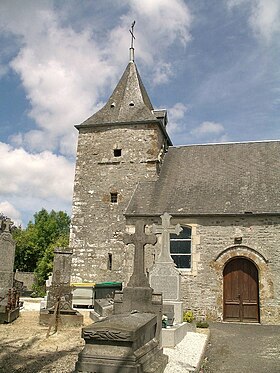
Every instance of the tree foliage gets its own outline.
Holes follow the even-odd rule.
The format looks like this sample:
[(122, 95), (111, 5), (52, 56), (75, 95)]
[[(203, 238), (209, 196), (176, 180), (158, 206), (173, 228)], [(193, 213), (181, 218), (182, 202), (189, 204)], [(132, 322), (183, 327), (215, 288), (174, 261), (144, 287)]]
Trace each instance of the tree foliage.
[(34, 222), (30, 221), (25, 229), (19, 228), (14, 229), (13, 234), (16, 244), (15, 269), (22, 271), (35, 272), (37, 280), (39, 286), (43, 285), (44, 282), (52, 271), (53, 253), (55, 247), (68, 246), (69, 242), (70, 217), (64, 212), (60, 211), (56, 212), (53, 210), (50, 212), (42, 208), (40, 211), (34, 214)]

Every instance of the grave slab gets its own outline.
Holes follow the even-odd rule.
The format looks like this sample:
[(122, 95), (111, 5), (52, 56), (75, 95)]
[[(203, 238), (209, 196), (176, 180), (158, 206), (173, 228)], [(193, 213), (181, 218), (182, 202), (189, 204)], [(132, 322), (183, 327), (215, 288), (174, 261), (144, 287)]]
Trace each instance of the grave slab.
[(84, 349), (79, 355), (79, 359), (76, 365), (76, 372), (95, 372), (118, 373), (116, 372), (128, 373), (153, 372), (158, 373), (163, 372), (167, 362), (167, 356), (163, 355), (162, 349), (158, 350), (158, 344), (155, 338), (156, 331), (157, 317), (155, 314), (134, 312), (120, 315), (114, 315), (103, 321), (94, 323), (89, 327), (83, 329), (82, 334), (86, 344)]

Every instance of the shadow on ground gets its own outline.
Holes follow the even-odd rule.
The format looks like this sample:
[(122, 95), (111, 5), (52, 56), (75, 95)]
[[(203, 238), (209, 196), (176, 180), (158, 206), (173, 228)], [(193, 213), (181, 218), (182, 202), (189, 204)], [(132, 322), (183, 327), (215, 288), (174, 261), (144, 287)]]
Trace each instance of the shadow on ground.
[[(34, 351), (33, 348), (40, 340), (40, 338), (35, 336), (27, 341), (23, 338), (0, 342), (0, 373), (13, 373), (17, 372), (24, 373), (49, 372), (73, 372), (77, 356), (81, 348), (77, 347), (73, 347), (67, 350), (51, 351), (44, 352), (38, 350)], [(73, 370), (69, 369), (69, 365), (65, 367), (65, 358), (73, 360)]]

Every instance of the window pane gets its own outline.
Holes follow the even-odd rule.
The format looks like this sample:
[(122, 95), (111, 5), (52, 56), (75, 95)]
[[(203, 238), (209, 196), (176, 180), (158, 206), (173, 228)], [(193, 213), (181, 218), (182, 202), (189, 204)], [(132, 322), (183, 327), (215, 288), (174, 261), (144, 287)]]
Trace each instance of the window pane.
[(171, 255), (172, 258), (177, 266), (177, 268), (191, 268), (191, 256), (189, 255)]
[(170, 253), (180, 253), (184, 250), (183, 246), (183, 242), (181, 241), (170, 241)]
[(191, 241), (170, 241), (170, 253), (176, 253), (191, 254)]

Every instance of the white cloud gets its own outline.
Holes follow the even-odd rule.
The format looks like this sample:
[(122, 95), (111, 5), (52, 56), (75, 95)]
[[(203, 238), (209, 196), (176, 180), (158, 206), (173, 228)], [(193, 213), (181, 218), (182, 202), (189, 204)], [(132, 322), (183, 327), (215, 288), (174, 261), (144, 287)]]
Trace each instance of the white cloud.
[(0, 198), (4, 200), (12, 196), (24, 199), (30, 197), (45, 199), (46, 200), (55, 198), (66, 202), (71, 201), (74, 172), (74, 165), (62, 156), (55, 155), (47, 151), (37, 154), (29, 154), (23, 148), (15, 149), (5, 143), (0, 143), (0, 158), (1, 168), (0, 191)]
[(228, 0), (227, 4), (230, 10), (235, 7), (244, 7), (249, 8), (249, 15), (248, 22), (253, 31), (258, 38), (267, 42), (271, 41), (274, 35), (280, 34), (280, 4), (279, 0)]
[[(99, 27), (102, 7), (107, 11), (105, 4), (100, 5), (98, 12), (94, 13), (90, 22), (75, 18), (76, 1), (70, 1), (61, 6), (51, 0), (34, 1), (30, 0), (0, 1), (0, 32), (7, 40), (12, 38), (13, 50), (5, 54), (5, 61), (10, 60), (8, 65), (0, 66), (0, 75), (4, 75), (10, 68), (19, 76), (29, 102), (28, 115), (35, 121), (35, 127), (31, 130), (12, 133), (9, 139), (14, 147), (0, 142), (1, 177), (0, 182), (0, 201), (8, 203), (19, 211), (33, 213), (43, 207), (59, 209), (69, 208), (72, 195), (74, 165), (63, 156), (72, 157), (76, 150), (77, 129), (73, 128), (98, 110), (110, 94), (125, 67), (128, 62), (128, 52), (130, 40), (129, 28), (132, 21), (136, 20), (135, 34), (136, 38), (136, 62), (145, 62), (145, 67), (154, 78), (150, 80), (155, 84), (165, 84), (174, 73), (174, 63), (172, 55), (166, 53), (170, 47), (177, 43), (184, 47), (190, 39), (190, 25), (192, 20), (189, 9), (183, 0), (164, 0), (122, 1), (121, 16), (116, 18), (101, 35)], [(78, 6), (85, 9), (92, 6), (81, 2)], [(113, 1), (111, 7), (120, 8)], [(180, 110), (177, 106), (177, 115)]]
[(194, 139), (198, 140), (202, 142), (225, 142), (230, 140), (225, 132), (225, 127), (220, 123), (208, 121), (204, 121), (206, 122), (202, 122), (199, 126), (195, 128), (190, 131), (190, 136)]
[(6, 216), (10, 218), (14, 223), (14, 224), (18, 226), (22, 225), (21, 214), (12, 204), (7, 201), (2, 201), (4, 202), (0, 202), (0, 213), (2, 213)]
[(255, 33), (260, 36), (266, 41), (270, 41), (274, 35), (280, 32), (280, 4), (279, 0), (258, 0), (256, 5), (253, 9), (250, 19), (250, 23)]
[[(144, 61), (153, 70), (154, 84), (163, 84), (172, 76), (173, 71), (169, 63), (162, 60), (165, 50), (177, 41), (185, 46), (190, 38), (189, 28), (191, 23), (191, 16), (187, 5), (181, 0), (160, 0), (126, 1), (126, 11), (122, 16), (118, 24), (105, 36), (102, 44), (97, 42), (99, 36), (94, 26), (80, 24), (80, 28), (75, 30), (67, 25), (65, 18), (69, 9), (63, 13), (63, 8), (54, 8), (54, 2), (50, 1), (35, 2), (26, 0), (23, 7), (22, 1), (16, 0), (10, 2), (1, 2), (0, 7), (0, 31), (15, 35), (21, 42), (20, 50), (16, 57), (9, 64), (20, 77), (31, 107), (29, 114), (35, 121), (38, 127), (30, 132), (21, 134), (21, 145), (34, 151), (50, 150), (67, 151), (69, 155), (69, 148), (65, 149), (65, 143), (72, 142), (74, 130), (73, 125), (79, 123), (94, 113), (99, 105), (100, 98), (104, 91), (113, 89), (112, 84), (120, 74), (128, 59), (128, 50), (130, 36), (128, 30), (133, 19), (137, 19), (136, 28), (137, 59)], [(73, 11), (76, 4), (70, 2)], [(139, 21), (139, 32), (137, 33), (138, 19)], [(92, 23), (96, 22), (93, 17)]]
[(185, 130), (186, 123), (181, 121), (184, 119), (185, 114), (189, 109), (189, 107), (182, 103), (176, 103), (174, 106), (168, 109), (168, 122), (169, 120), (168, 127), (168, 131), (170, 135), (174, 135), (181, 132)]
[(202, 123), (198, 126), (198, 127), (193, 130), (192, 129), (192, 134), (196, 135), (197, 136), (202, 136), (210, 134), (214, 134), (216, 135), (221, 133), (224, 132), (224, 127), (222, 124), (214, 122), (206, 121)]
[(157, 64), (154, 70), (155, 70), (153, 76), (153, 82), (155, 85), (160, 84), (167, 83), (172, 75), (174, 74), (171, 63), (167, 63), (163, 62), (158, 64)]

